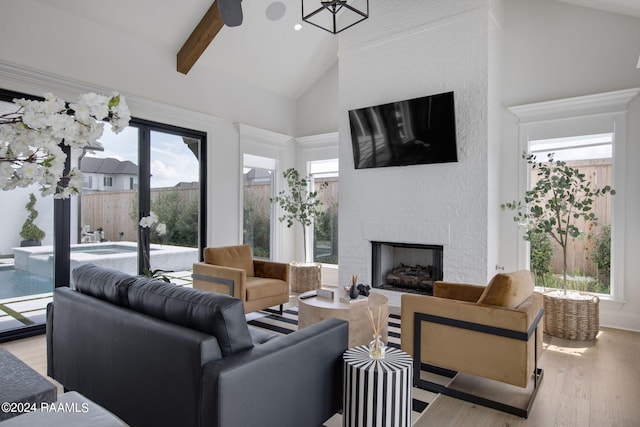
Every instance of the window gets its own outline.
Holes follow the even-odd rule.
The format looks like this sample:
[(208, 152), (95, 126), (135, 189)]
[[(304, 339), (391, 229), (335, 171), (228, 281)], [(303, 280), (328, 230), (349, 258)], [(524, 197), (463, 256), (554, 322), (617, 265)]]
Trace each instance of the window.
[(270, 200), (273, 196), (274, 180), (276, 165), (276, 160), (270, 158), (244, 154), (243, 159), (243, 243), (252, 245), (254, 258), (271, 259), (273, 205)]
[[(569, 240), (567, 250), (567, 289), (606, 294), (610, 294), (611, 252), (611, 228), (612, 196), (608, 194), (594, 200), (593, 212), (598, 220), (597, 223), (578, 220), (575, 224), (588, 234), (583, 238)], [(613, 185), (613, 133), (601, 133), (603, 134), (584, 135), (529, 141), (529, 151), (536, 156), (539, 161), (546, 159), (548, 154), (553, 154), (554, 160), (560, 160), (577, 169), (586, 176), (594, 189)], [(546, 287), (562, 287), (559, 276), (563, 268), (562, 250), (556, 242), (545, 237), (541, 236), (530, 241), (530, 266), (537, 276), (537, 282)], [(535, 169), (529, 178), (532, 187), (537, 179)]]
[(320, 195), (322, 202), (322, 212), (315, 218), (313, 226), (313, 260), (317, 262), (331, 264), (338, 264), (338, 191), (339, 187), (338, 172), (338, 159), (309, 161), (309, 170), (312, 177), (312, 186), (317, 189), (324, 181), (329, 185), (322, 191)]
[[(188, 271), (199, 258), (198, 251), (199, 242), (204, 241), (201, 227), (203, 223), (201, 201), (204, 194), (200, 184), (202, 174), (200, 160), (204, 135), (194, 131), (151, 122), (132, 119), (129, 126), (120, 133), (115, 135), (107, 126), (101, 139), (102, 149), (88, 152), (81, 160), (81, 170), (93, 170), (108, 171), (109, 176), (103, 176), (103, 191), (82, 193), (81, 198), (80, 221), (77, 228), (81, 230), (79, 238), (83, 243), (96, 242), (95, 231), (99, 230), (104, 241), (117, 242), (117, 251), (132, 251), (133, 255), (117, 267), (130, 274), (142, 274), (144, 267), (141, 263), (143, 259), (148, 258), (150, 270)], [(157, 223), (146, 230), (140, 231), (139, 221), (142, 216), (146, 216), (153, 211), (157, 217)], [(95, 264), (105, 264), (106, 260), (100, 259)]]
[[(45, 233), (41, 246), (31, 249), (44, 255), (36, 264), (27, 262), (28, 247), (16, 252), (12, 249), (20, 246), (19, 233), (6, 233), (0, 240), (0, 257), (4, 258), (0, 272), (0, 282), (6, 285), (0, 289), (0, 341), (22, 337), (45, 332), (46, 304), (50, 301), (52, 288), (69, 286), (71, 265), (90, 260), (99, 263), (114, 260), (113, 251), (118, 247), (119, 255), (133, 254), (131, 264), (121, 263), (113, 267), (134, 274), (141, 274), (140, 261), (141, 245), (137, 243), (139, 213), (156, 209), (160, 220), (166, 223), (166, 232), (156, 241), (156, 235), (151, 234), (151, 249), (152, 267), (155, 254), (172, 251), (193, 254), (183, 265), (190, 270), (193, 263), (201, 257), (201, 250), (206, 244), (206, 133), (133, 118), (129, 125), (121, 134), (113, 135), (107, 125), (100, 141), (104, 149), (82, 154), (65, 151), (72, 163), (76, 162), (84, 173), (83, 194), (68, 199), (37, 198), (35, 208), (39, 214), (36, 223)], [(35, 187), (0, 192), (0, 203), (12, 207), (8, 212), (7, 227), (19, 231), (26, 215), (25, 207), (30, 192), (38, 193)], [(187, 188), (183, 193), (191, 193), (188, 202), (179, 202), (179, 215), (162, 215), (163, 204), (154, 199), (153, 192), (161, 192), (168, 187), (171, 194)], [(24, 94), (0, 89), (0, 114), (15, 111), (14, 98), (40, 99)], [(178, 258), (170, 252), (165, 259), (156, 263), (154, 268), (179, 271), (171, 265)], [(116, 169), (108, 176), (86, 170), (103, 167)], [(100, 180), (109, 191), (91, 192), (100, 186)], [(190, 244), (183, 243), (186, 235)], [(190, 207), (196, 204), (196, 212)], [(179, 248), (174, 246), (192, 246)]]
[[(592, 229), (595, 240), (590, 244), (603, 243), (601, 254), (606, 258), (609, 251), (608, 282), (600, 291), (618, 301), (624, 301), (624, 285), (622, 281), (624, 275), (625, 209), (625, 179), (627, 136), (627, 108), (632, 99), (638, 95), (638, 88), (512, 107), (508, 109), (518, 118), (519, 152), (530, 151), (538, 154), (538, 160), (548, 152), (556, 152), (556, 158), (574, 162), (586, 173), (588, 168), (609, 168), (609, 172), (599, 169), (593, 178), (595, 188), (610, 183), (618, 194), (603, 201), (608, 207), (601, 212), (596, 212), (600, 225), (611, 225)], [(530, 268), (530, 247), (519, 237), (517, 249), (517, 263), (520, 268)], [(519, 159), (518, 194), (523, 194), (530, 182), (524, 162)], [(585, 279), (581, 275), (578, 280), (591, 280), (603, 274), (601, 265), (597, 270), (591, 270), (592, 279)], [(578, 267), (574, 271), (583, 274), (592, 267)], [(593, 263), (594, 254), (588, 254)], [(606, 277), (597, 279), (607, 281)]]

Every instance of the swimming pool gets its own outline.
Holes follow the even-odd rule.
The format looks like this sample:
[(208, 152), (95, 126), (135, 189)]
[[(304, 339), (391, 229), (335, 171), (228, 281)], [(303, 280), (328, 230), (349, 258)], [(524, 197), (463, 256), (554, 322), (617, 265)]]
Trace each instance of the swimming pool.
[(53, 279), (32, 275), (27, 272), (21, 271), (17, 271), (12, 267), (4, 267), (0, 269), (0, 300), (12, 298), (52, 292), (53, 286)]
[(78, 253), (78, 252), (94, 254), (99, 255), (108, 255), (121, 253), (136, 252), (138, 247), (133, 247), (129, 246), (112, 244), (102, 247), (72, 247), (71, 250), (72, 253)]
[[(138, 255), (137, 242), (120, 241), (122, 242), (104, 242), (77, 244), (71, 246), (71, 270), (83, 264), (90, 263), (118, 270), (133, 275), (137, 274), (138, 268)], [(152, 244), (150, 253), (152, 269), (160, 269), (171, 271), (191, 270), (194, 263), (198, 261), (198, 249), (179, 246)], [(14, 252), (15, 270), (47, 278), (53, 278), (53, 246), (41, 246), (39, 247), (29, 247), (13, 248)]]

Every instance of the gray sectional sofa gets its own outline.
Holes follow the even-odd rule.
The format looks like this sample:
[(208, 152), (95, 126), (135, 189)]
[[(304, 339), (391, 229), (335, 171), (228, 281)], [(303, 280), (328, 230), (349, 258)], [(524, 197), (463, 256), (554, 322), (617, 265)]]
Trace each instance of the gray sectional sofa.
[(318, 426), (342, 407), (342, 353), (347, 349), (348, 324), (335, 318), (284, 336), (276, 335), (247, 325), (242, 302), (236, 298), (182, 287), (147, 278), (138, 278), (113, 270), (88, 264), (73, 270), (75, 289), (57, 287), (47, 313), (47, 346), (48, 374), (69, 390), (77, 391), (112, 412), (132, 426), (209, 426), (213, 427)]

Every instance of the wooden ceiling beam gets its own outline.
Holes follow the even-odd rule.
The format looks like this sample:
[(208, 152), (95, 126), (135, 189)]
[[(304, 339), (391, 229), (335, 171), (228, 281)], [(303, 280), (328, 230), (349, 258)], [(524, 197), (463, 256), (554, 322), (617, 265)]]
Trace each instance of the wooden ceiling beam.
[(187, 74), (203, 53), (208, 46), (213, 40), (224, 24), (215, 0), (177, 54), (177, 71), (184, 74)]

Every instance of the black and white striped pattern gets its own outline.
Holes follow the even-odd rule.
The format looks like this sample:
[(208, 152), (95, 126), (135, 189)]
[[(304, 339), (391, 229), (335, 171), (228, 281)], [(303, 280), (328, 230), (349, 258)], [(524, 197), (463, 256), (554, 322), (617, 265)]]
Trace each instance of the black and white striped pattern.
[(389, 348), (384, 358), (375, 360), (369, 357), (369, 350), (367, 346), (360, 346), (347, 350), (344, 355), (344, 393), (343, 426), (354, 427), (411, 427), (411, 407), (413, 360), (408, 354), (395, 348)]
[[(247, 322), (251, 325), (282, 334), (288, 334), (298, 330), (298, 307), (293, 307), (285, 310), (281, 317), (276, 310), (269, 309), (261, 312), (251, 314), (251, 319)], [(433, 402), (438, 395), (415, 387), (411, 390), (413, 395), (411, 416), (413, 425), (428, 407), (429, 403)], [(388, 321), (388, 340), (387, 347), (400, 349), (400, 339), (401, 321), (399, 315), (391, 314)], [(421, 372), (421, 377), (446, 385), (452, 380), (449, 378)], [(337, 414), (326, 422), (324, 427), (337, 427), (342, 426), (342, 418), (341, 414)]]

